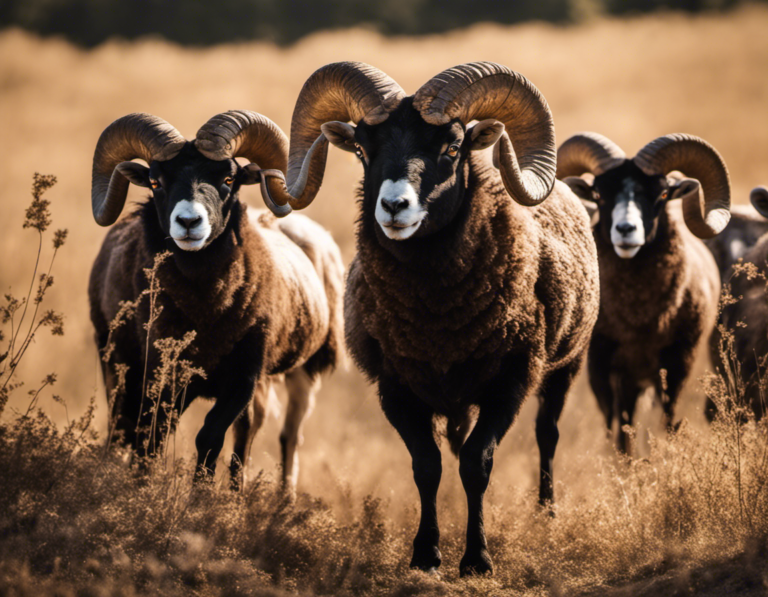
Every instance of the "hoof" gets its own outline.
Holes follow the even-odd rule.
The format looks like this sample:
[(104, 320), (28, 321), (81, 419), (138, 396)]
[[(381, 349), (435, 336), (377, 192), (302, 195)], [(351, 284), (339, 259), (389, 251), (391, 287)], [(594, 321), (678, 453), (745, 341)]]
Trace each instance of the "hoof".
[(487, 549), (483, 549), (478, 552), (473, 554), (465, 553), (460, 564), (460, 577), (474, 576), (491, 575), (493, 571), (492, 561), (488, 553)]
[(215, 471), (209, 468), (199, 465), (194, 474), (193, 481), (196, 484), (213, 484), (215, 477)]
[(417, 569), (432, 575), (438, 576), (438, 572), (437, 570), (441, 564), (441, 554), (437, 546), (417, 550), (415, 549), (410, 565), (410, 569)]
[(297, 491), (295, 486), (290, 482), (286, 482), (285, 480), (281, 483), (280, 492), (280, 497), (282, 502), (286, 505), (294, 505), (297, 500)]
[(418, 570), (431, 577), (435, 580), (442, 580), (442, 578), (438, 568), (436, 567), (431, 567), (427, 569), (413, 568), (411, 569)]
[(538, 504), (541, 511), (545, 514), (551, 518), (555, 518), (556, 516), (554, 506), (554, 502), (550, 499), (541, 499), (540, 497)]

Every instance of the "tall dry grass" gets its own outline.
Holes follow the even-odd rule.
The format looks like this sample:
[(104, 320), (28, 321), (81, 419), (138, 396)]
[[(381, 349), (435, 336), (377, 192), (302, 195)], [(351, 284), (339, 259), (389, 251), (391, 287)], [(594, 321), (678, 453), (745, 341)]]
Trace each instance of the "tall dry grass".
[[(380, 412), (374, 391), (351, 369), (327, 379), (305, 433), (299, 491), (305, 493), (295, 510), (286, 510), (263, 475), (243, 498), (213, 491), (199, 498), (175, 469), (160, 470), (152, 483), (139, 487), (118, 461), (108, 460), (94, 473), (88, 446), (35, 450), (35, 440), (55, 435), (46, 422), (26, 419), (18, 433), (29, 433), (31, 451), (17, 466), (13, 453), (0, 448), (0, 476), (17, 481), (12, 519), (22, 526), (2, 554), (27, 554), (0, 574), (30, 586), (90, 586), (172, 594), (188, 580), (203, 594), (238, 594), (234, 586), (274, 589), (332, 593), (449, 592), (544, 594), (664, 574), (675, 587), (707, 562), (761, 552), (742, 516), (731, 520), (734, 464), (713, 441), (728, 434), (704, 426), (702, 391), (693, 379), (680, 401), (679, 412), (688, 419), (680, 436), (669, 442), (658, 428), (658, 410), (646, 403), (642, 417), (658, 439), (641, 430), (643, 460), (630, 465), (615, 457), (593, 398), (582, 378), (566, 404), (555, 470), (560, 516), (553, 523), (540, 518), (533, 507), (538, 457), (533, 430), (534, 405), (528, 404), (499, 450), (487, 499), (491, 548), (498, 572), (494, 580), (445, 585), (405, 571), (418, 508), (406, 450)], [(57, 285), (48, 297), (66, 316), (66, 337), (40, 337), (17, 373), (24, 379), (37, 379), (52, 369), (58, 373), (57, 393), (66, 398), (68, 412), (43, 391), (38, 407), (57, 423), (86, 414), (90, 395), (98, 396), (93, 427), (103, 439), (107, 431), (106, 409), (86, 301), (87, 272), (105, 232), (92, 221), (89, 205), (91, 156), (100, 131), (115, 118), (135, 110), (165, 117), (189, 138), (210, 115), (235, 107), (262, 111), (288, 131), (293, 102), (304, 80), (317, 67), (334, 60), (357, 59), (379, 66), (411, 93), (438, 70), (467, 60), (492, 59), (525, 73), (550, 101), (560, 140), (581, 129), (606, 133), (630, 154), (657, 135), (679, 131), (703, 136), (719, 149), (731, 169), (735, 201), (745, 201), (750, 188), (768, 180), (768, 59), (768, 9), (752, 7), (722, 18), (669, 15), (630, 20), (600, 20), (574, 29), (532, 24), (518, 27), (476, 26), (468, 31), (416, 39), (387, 39), (363, 30), (316, 35), (285, 51), (263, 43), (190, 50), (159, 42), (111, 43), (86, 53), (57, 40), (42, 41), (17, 31), (0, 35), (0, 126), (5, 142), (0, 148), (0, 291), (27, 283), (35, 251), (19, 225), (26, 207), (29, 179), (33, 171), (56, 172), (60, 183), (49, 192), (55, 224), (70, 229), (70, 239), (57, 261)], [(353, 159), (332, 150), (323, 189), (308, 213), (332, 231), (348, 261), (354, 252), (352, 190), (361, 172)], [(453, 583), (461, 553), (465, 506), (456, 464), (447, 451), (438, 507), (443, 530), (444, 578)], [(252, 479), (262, 471), (270, 478), (279, 460), (276, 422), (268, 421), (255, 443), (248, 472)], [(193, 404), (175, 438), (177, 454), (189, 454), (207, 404)], [(50, 510), (38, 487), (64, 462), (69, 462)], [(751, 424), (741, 441), (757, 446), (763, 430)], [(8, 408), (26, 411), (26, 396), (15, 394)], [(33, 528), (24, 527), (22, 508), (38, 514)], [(245, 189), (245, 197), (258, 206), (258, 191)], [(140, 201), (143, 195), (133, 188), (128, 201)], [(66, 461), (69, 448), (81, 455)]]

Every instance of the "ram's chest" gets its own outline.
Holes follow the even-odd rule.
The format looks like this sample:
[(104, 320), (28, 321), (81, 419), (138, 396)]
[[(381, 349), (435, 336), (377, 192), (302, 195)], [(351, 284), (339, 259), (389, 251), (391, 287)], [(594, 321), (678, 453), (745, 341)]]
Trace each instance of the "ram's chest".
[(171, 268), (162, 268), (157, 277), (157, 293), (149, 292), (141, 301), (137, 314), (143, 343), (147, 341), (157, 349), (166, 344), (157, 340), (192, 338), (188, 346), (179, 357), (190, 360), (194, 366), (203, 368), (207, 372), (213, 371), (223, 358), (230, 354), (236, 345), (253, 326), (258, 324), (259, 316), (258, 309), (254, 308), (259, 288), (250, 281), (245, 262), (237, 262), (214, 282), (195, 284), (183, 278)]
[(542, 318), (541, 305), (531, 300), (535, 276), (506, 255), (499, 252), (492, 261), (495, 267), (475, 267), (457, 284), (425, 283), (424, 279), (406, 272), (381, 276), (381, 272), (369, 268), (349, 298), (357, 302), (361, 308), (362, 322), (368, 334), (378, 342), (384, 356), (384, 369), (396, 374), (424, 399), (455, 402), (474, 394), (474, 390), (498, 373), (503, 358), (517, 348), (530, 346), (536, 336)]
[(634, 343), (638, 342), (665, 345), (671, 342), (685, 299), (684, 273), (678, 270), (669, 269), (663, 261), (640, 272), (620, 268), (627, 263), (619, 263), (617, 267), (605, 266), (601, 261), (601, 298), (600, 311), (595, 331), (612, 338), (621, 343)]

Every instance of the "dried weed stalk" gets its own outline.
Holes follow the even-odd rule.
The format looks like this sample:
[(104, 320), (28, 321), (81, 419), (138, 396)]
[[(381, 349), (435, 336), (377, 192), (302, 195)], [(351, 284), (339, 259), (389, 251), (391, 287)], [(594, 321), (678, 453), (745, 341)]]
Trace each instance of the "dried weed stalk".
[[(9, 291), (4, 295), (5, 304), (0, 306), (0, 323), (11, 326), (6, 350), (0, 354), (0, 414), (1, 416), (12, 392), (22, 386), (23, 382), (15, 380), (15, 373), (20, 363), (41, 327), (48, 327), (53, 335), (64, 335), (63, 315), (53, 310), (46, 310), (38, 320), (38, 312), (49, 289), (53, 286), (54, 280), (51, 274), (53, 264), (59, 249), (64, 245), (67, 235), (67, 229), (55, 230), (53, 241), (53, 251), (47, 271), (38, 275), (42, 251), (43, 235), (51, 224), (50, 202), (42, 196), (56, 184), (56, 176), (34, 173), (32, 191), (32, 201), (26, 212), (23, 229), (32, 228), (38, 232), (38, 249), (27, 296), (18, 298)], [(30, 391), (31, 401), (27, 414), (32, 410), (42, 389), (56, 382), (55, 374), (49, 374), (38, 389)], [(30, 304), (35, 306), (28, 322), (27, 315)], [(31, 298), (36, 279), (38, 283), (34, 298)], [(0, 342), (5, 338), (0, 331)]]
[[(117, 344), (116, 336), (119, 329), (135, 319), (137, 310), (144, 299), (148, 300), (148, 319), (142, 325), (146, 335), (142, 389), (135, 433), (145, 432), (142, 445), (146, 453), (155, 453), (162, 443), (157, 437), (168, 437), (177, 424), (179, 413), (185, 409), (186, 389), (194, 377), (206, 378), (205, 370), (192, 365), (191, 361), (181, 358), (183, 352), (190, 347), (196, 336), (196, 331), (187, 332), (183, 338), (159, 338), (153, 341), (152, 337), (163, 310), (157, 299), (162, 291), (159, 273), (162, 266), (171, 255), (168, 250), (155, 256), (153, 266), (143, 270), (149, 285), (134, 301), (122, 301), (118, 312), (109, 324), (109, 335), (101, 357), (106, 366), (112, 366), (116, 382), (108, 397), (110, 417), (108, 443), (113, 438), (117, 417), (115, 406), (120, 395), (126, 391), (125, 381), (129, 366), (123, 363), (112, 362)], [(149, 380), (150, 356), (153, 348), (158, 362)], [(166, 423), (163, 429), (159, 429), (158, 421), (161, 413)], [(146, 414), (150, 416), (150, 424), (141, 428)]]

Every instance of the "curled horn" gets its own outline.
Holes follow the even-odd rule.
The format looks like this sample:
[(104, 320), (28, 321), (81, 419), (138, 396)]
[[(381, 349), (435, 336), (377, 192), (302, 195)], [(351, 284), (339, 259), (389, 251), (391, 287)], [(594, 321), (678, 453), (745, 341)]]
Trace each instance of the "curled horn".
[(761, 186), (753, 188), (750, 194), (750, 201), (752, 205), (764, 218), (768, 218), (768, 188)]
[(665, 175), (674, 170), (678, 170), (700, 182), (702, 192), (688, 192), (683, 198), (683, 213), (688, 228), (699, 238), (711, 238), (723, 230), (730, 220), (730, 184), (728, 170), (722, 158), (713, 146), (698, 137), (684, 134), (672, 134), (657, 138), (641, 149), (633, 159), (636, 165), (648, 175)]
[(262, 184), (262, 192), (266, 202), (282, 207), (288, 205), (294, 209), (303, 209), (313, 201), (322, 183), (328, 151), (328, 141), (321, 131), (321, 125), (334, 120), (357, 123), (361, 121), (371, 124), (377, 124), (384, 121), (405, 95), (399, 85), (383, 72), (367, 64), (354, 62), (340, 62), (324, 66), (311, 75), (304, 85), (298, 97), (292, 118), (289, 157), (286, 177), (276, 170), (264, 173), (267, 184)]
[(418, 90), (414, 97), (414, 105), (426, 122), (437, 125), (458, 118), (465, 124), (474, 119), (480, 120), (492, 118), (502, 122), (507, 128), (495, 147), (494, 162), (499, 168), (506, 190), (514, 200), (523, 205), (537, 205), (549, 196), (555, 182), (556, 160), (554, 124), (548, 104), (536, 87), (520, 74), (501, 65), (489, 62), (474, 62), (450, 68), (435, 76)]
[(558, 150), (557, 157), (557, 178), (561, 180), (570, 176), (579, 176), (585, 173), (590, 173), (597, 176), (621, 164), (626, 160), (626, 156), (622, 149), (611, 140), (597, 133), (589, 132), (574, 134), (562, 144)]
[(266, 204), (277, 216), (282, 217), (293, 211), (289, 204), (275, 204), (266, 190), (270, 177), (282, 178), (287, 169), (288, 139), (281, 129), (272, 121), (264, 116), (255, 112), (243, 110), (232, 110), (217, 115), (208, 120), (198, 131), (194, 142), (195, 146), (203, 155), (213, 160), (222, 160), (243, 157), (256, 164), (260, 170), (262, 196)]
[(118, 119), (108, 126), (101, 134), (94, 153), (92, 175), (92, 209), (94, 218), (99, 225), (108, 226), (115, 222), (123, 209), (130, 182), (115, 168), (122, 162), (140, 158), (148, 162), (169, 160), (176, 156), (183, 147), (186, 141), (176, 129), (161, 118), (145, 113), (134, 113)]

